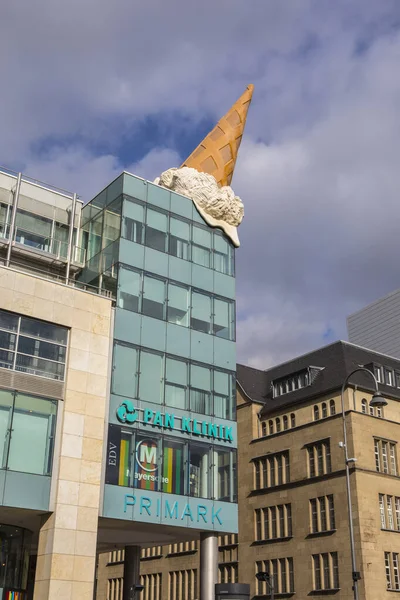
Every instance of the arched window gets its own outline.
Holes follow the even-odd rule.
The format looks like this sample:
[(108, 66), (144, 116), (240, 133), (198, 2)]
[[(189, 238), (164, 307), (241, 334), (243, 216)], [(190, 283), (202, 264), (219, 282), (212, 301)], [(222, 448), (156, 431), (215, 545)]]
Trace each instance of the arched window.
[(331, 399), (329, 403), (330, 409), (330, 414), (331, 416), (336, 414), (335, 400), (333, 399)]
[(372, 406), (369, 407), (369, 412), (371, 416), (375, 416), (375, 408)]
[(283, 429), (286, 430), (290, 427), (289, 426), (288, 418), (285, 414), (285, 416), (283, 416)]
[(361, 404), (362, 413), (365, 414), (367, 413), (367, 401), (366, 399), (362, 399)]
[(274, 432), (274, 425), (273, 420), (269, 420), (268, 424), (269, 426), (269, 433), (271, 436)]
[(319, 420), (320, 416), (319, 418), (319, 406), (317, 405), (315, 405), (313, 411), (314, 409), (314, 420)]
[(276, 427), (276, 431), (279, 432), (281, 431), (281, 423), (280, 418), (276, 418), (275, 421)]
[(328, 416), (327, 405), (325, 402), (323, 402), (321, 407), (322, 411), (321, 409), (322, 414), (322, 418), (326, 418)]
[(379, 418), (383, 418), (383, 408), (381, 407), (377, 407), (377, 417)]
[(291, 428), (294, 428), (296, 425), (296, 418), (294, 413), (293, 412), (290, 416), (291, 422)]
[(267, 424), (264, 420), (261, 424), (262, 436), (266, 436), (267, 434)]

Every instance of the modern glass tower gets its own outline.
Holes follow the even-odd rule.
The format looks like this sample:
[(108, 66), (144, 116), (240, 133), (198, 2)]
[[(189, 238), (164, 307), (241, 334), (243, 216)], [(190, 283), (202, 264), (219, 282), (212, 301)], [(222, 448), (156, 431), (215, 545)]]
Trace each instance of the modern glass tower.
[(165, 526), (174, 539), (191, 539), (195, 531), (212, 534), (237, 532), (236, 458), (237, 438), (235, 407), (235, 271), (233, 246), (219, 229), (210, 228), (199, 214), (192, 200), (124, 172), (83, 209), (82, 227), (88, 253), (88, 263), (81, 276), (83, 282), (116, 293), (108, 435), (102, 517), (116, 520), (130, 534), (124, 538), (124, 545), (141, 544), (143, 524), (152, 525), (149, 539), (154, 544), (165, 540)]

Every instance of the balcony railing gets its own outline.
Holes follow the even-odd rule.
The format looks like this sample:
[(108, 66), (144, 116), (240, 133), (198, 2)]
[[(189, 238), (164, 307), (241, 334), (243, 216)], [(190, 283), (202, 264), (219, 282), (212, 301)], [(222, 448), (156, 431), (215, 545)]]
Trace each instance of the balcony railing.
[[(53, 255), (57, 260), (68, 261), (68, 243), (49, 236), (42, 235), (17, 226), (15, 229), (14, 240), (17, 244), (21, 244), (34, 250)], [(85, 263), (86, 253), (86, 249), (78, 246), (73, 246), (72, 253), (72, 263), (83, 266)], [(9, 240), (10, 226), (6, 222), (0, 222), (0, 239)]]

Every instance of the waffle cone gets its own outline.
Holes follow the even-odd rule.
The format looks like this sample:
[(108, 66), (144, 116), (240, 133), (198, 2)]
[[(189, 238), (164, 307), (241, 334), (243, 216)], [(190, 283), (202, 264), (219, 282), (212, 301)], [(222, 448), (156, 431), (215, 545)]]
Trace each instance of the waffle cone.
[(182, 165), (182, 167), (190, 167), (195, 169), (200, 172), (204, 172), (213, 175), (220, 186), (230, 185), (235, 167), (237, 157), (245, 126), (247, 115), (254, 89), (254, 85), (248, 85), (246, 90), (231, 108)]

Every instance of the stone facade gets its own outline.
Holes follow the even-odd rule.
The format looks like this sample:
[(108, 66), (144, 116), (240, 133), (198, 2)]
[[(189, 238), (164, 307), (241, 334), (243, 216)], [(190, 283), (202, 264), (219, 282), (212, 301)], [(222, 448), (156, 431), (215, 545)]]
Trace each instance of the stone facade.
[(50, 513), (43, 516), (39, 539), (34, 595), (35, 600), (54, 598), (59, 600), (92, 599), (95, 565), (103, 454), (103, 445), (109, 381), (108, 377), (111, 323), (111, 301), (101, 297), (48, 280), (0, 267), (0, 305), (2, 309), (43, 320), (69, 328), (69, 345), (64, 400), (59, 403), (56, 440), (51, 487)]

